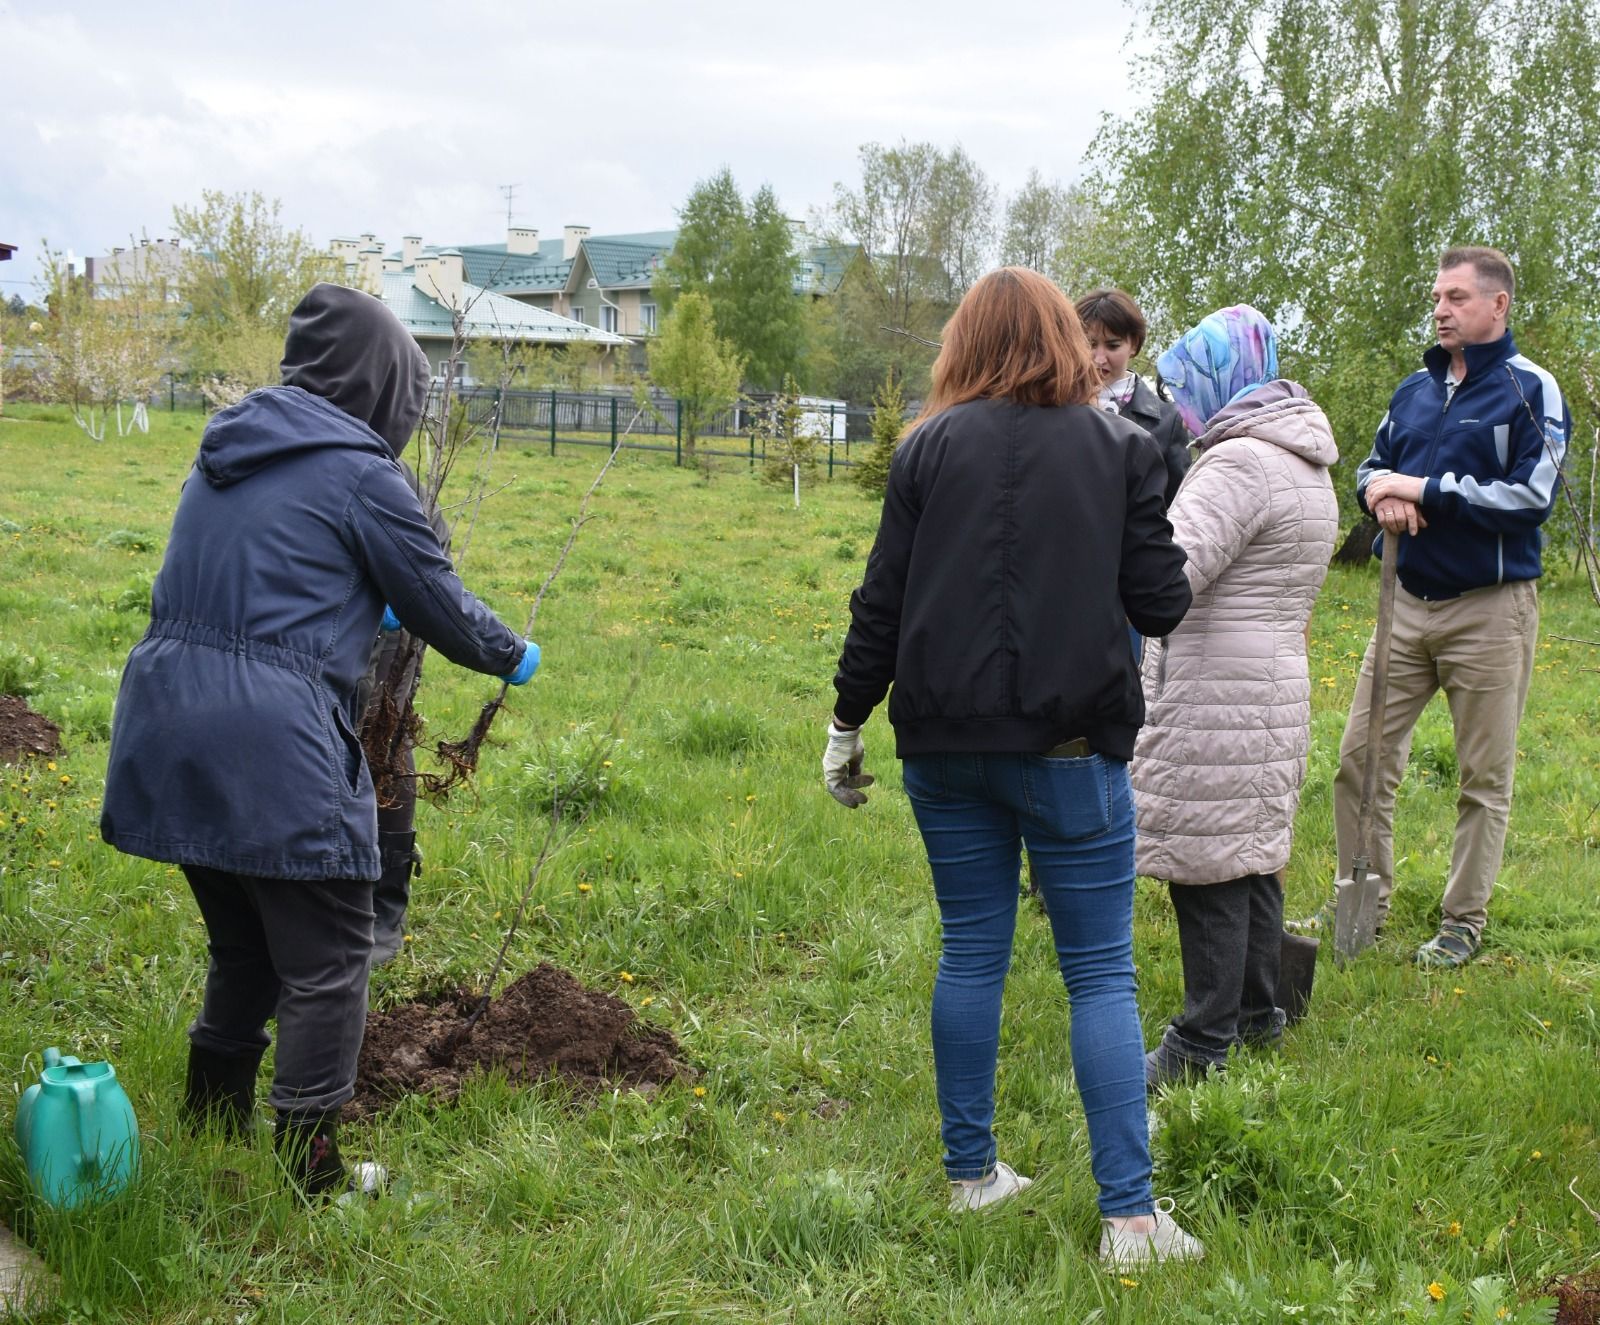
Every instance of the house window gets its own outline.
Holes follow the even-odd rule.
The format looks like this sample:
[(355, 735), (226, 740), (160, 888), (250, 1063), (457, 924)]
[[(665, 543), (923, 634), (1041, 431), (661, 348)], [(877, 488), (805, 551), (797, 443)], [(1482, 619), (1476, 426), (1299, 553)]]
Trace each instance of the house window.
[(573, 320), (580, 322), (585, 322), (585, 311), (583, 306), (579, 305), (575, 305), (572, 309), (571, 316)]
[(643, 333), (654, 334), (657, 329), (657, 306), (653, 303), (641, 303), (640, 308), (640, 328)]
[(605, 332), (614, 333), (619, 333), (619, 310), (613, 305), (603, 305), (601, 310), (602, 318), (602, 328)]

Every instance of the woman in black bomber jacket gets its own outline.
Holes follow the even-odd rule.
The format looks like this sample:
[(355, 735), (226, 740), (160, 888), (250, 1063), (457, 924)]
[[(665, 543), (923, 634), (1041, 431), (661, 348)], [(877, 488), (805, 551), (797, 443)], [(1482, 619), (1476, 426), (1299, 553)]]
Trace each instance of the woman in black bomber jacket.
[(839, 695), (822, 765), (828, 790), (847, 807), (865, 802), (861, 725), (894, 684), (889, 709), (907, 789), (928, 853), (944, 933), (931, 1017), (937, 1087), (953, 1211), (979, 1210), (1019, 1193), (1031, 1182), (996, 1159), (992, 1123), (1001, 999), (1017, 911), (1020, 850), (1030, 851), (1071, 1002), (1073, 1066), (1085, 1107), (1103, 1224), (1100, 1257), (1117, 1264), (1199, 1256), (1203, 1250), (1153, 1200), (1132, 950), (1133, 822), (1127, 767), (1144, 708), (1125, 626), (1164, 635), (1180, 621), (1191, 602), (1183, 562), (1163, 513), (1164, 467), (1145, 431), (1092, 405), (1099, 381), (1077, 313), (1059, 289), (1037, 272), (1007, 267), (978, 281), (947, 325), (928, 403), (892, 462), (880, 528), (858, 591), (835, 683)]

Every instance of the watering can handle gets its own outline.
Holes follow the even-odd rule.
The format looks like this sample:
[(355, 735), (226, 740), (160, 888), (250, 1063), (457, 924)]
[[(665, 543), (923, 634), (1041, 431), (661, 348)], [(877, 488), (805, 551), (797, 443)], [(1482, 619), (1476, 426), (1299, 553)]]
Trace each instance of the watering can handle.
[(96, 1083), (90, 1080), (74, 1081), (72, 1087), (77, 1108), (80, 1149), (80, 1166), (87, 1170), (98, 1162), (99, 1144), (95, 1099)]

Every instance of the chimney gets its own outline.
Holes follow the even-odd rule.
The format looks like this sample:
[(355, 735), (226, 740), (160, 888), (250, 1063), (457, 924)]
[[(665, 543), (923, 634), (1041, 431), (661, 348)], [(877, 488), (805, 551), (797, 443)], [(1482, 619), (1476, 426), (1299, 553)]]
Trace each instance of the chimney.
[(576, 257), (582, 240), (590, 234), (590, 228), (586, 226), (566, 225), (563, 231), (563, 260), (570, 261)]
[(462, 255), (456, 249), (447, 249), (431, 257), (420, 257), (415, 267), (414, 285), (424, 294), (450, 308), (460, 307), (462, 300), (464, 276)]
[(382, 259), (382, 270), (385, 272), (400, 272), (403, 267), (403, 259), (396, 256), (384, 256)]
[(380, 246), (373, 244), (361, 249), (355, 260), (355, 273), (358, 288), (375, 295), (381, 295), (382, 287), (383, 253)]
[(361, 247), (356, 240), (345, 238), (335, 238), (331, 243), (330, 248), (334, 257), (340, 261), (347, 262), (356, 260)]
[(538, 252), (538, 229), (514, 226), (508, 228), (506, 245), (508, 254), (515, 255), (530, 255)]
[(408, 235), (403, 237), (403, 253), (402, 262), (403, 266), (413, 266), (417, 261), (422, 249), (422, 238), (417, 235)]

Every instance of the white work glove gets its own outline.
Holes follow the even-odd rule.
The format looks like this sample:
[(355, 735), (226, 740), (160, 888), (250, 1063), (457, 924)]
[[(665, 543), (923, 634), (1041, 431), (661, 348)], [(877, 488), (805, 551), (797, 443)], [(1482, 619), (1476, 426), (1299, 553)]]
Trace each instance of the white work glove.
[(864, 749), (860, 729), (841, 730), (831, 720), (828, 726), (828, 740), (822, 759), (824, 781), (828, 791), (838, 802), (848, 808), (857, 808), (869, 799), (860, 789), (874, 784), (873, 776), (862, 772)]

